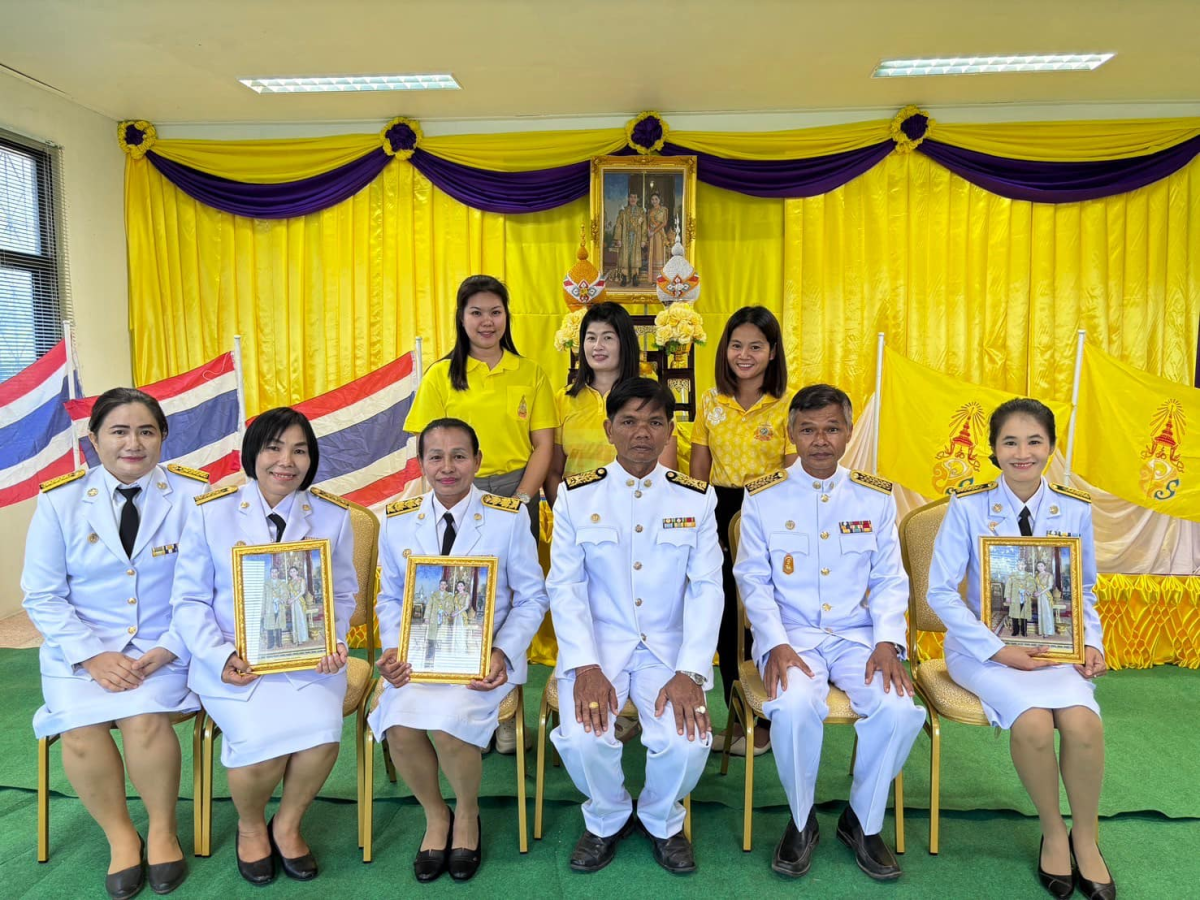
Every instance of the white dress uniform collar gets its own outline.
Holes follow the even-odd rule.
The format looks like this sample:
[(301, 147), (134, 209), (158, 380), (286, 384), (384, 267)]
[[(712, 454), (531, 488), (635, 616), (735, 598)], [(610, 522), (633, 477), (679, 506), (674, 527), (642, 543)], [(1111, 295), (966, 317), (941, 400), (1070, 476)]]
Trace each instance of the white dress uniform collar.
[(640, 497), (643, 492), (666, 482), (665, 474), (668, 470), (659, 462), (649, 474), (639, 478), (634, 476), (624, 469), (616, 459), (608, 467), (608, 478), (612, 480), (614, 486), (623, 487), (634, 492), (636, 497)]
[(119, 524), (121, 512), (126, 501), (122, 494), (117, 493), (118, 488), (140, 487), (139, 492), (134, 496), (133, 501), (140, 514), (144, 508), (152, 478), (156, 474), (157, 466), (136, 481), (130, 484), (121, 483), (107, 468), (100, 466), (101, 477), (106, 493), (110, 500), (110, 507), (114, 514), (114, 520)]
[(1036, 533), (1036, 527), (1034, 523), (1038, 522), (1041, 505), (1046, 492), (1046, 482), (1044, 476), (1041, 480), (1037, 492), (1027, 501), (1022, 501), (1014, 494), (1003, 475), (998, 479), (999, 485), (999, 491), (1002, 501), (1011, 511), (1014, 522), (1018, 520), (1022, 507), (1028, 507), (1030, 514), (1030, 522)]
[(836, 488), (846, 480), (848, 473), (847, 469), (839, 465), (831, 477), (823, 479), (818, 478), (810, 474), (804, 469), (802, 461), (798, 458), (788, 470), (789, 479), (827, 498)]
[[(299, 540), (295, 533), (296, 529), (291, 529), (291, 520), (295, 505), (296, 492), (288, 493), (273, 509), (262, 493), (259, 483), (255, 480), (250, 482), (242, 492), (242, 498), (239, 511), (250, 518), (249, 532), (256, 536), (254, 542), (259, 544), (276, 543), (275, 527), (268, 521), (267, 516), (277, 513), (285, 522), (283, 540)], [(289, 528), (293, 531), (293, 535), (288, 535)]]
[(442, 505), (435, 494), (431, 494), (432, 513), (435, 521), (438, 544), (440, 546), (446, 527), (444, 519), (445, 513), (450, 512), (455, 526), (456, 534), (462, 530), (468, 506), (471, 499), (471, 490), (451, 508), (447, 508)]

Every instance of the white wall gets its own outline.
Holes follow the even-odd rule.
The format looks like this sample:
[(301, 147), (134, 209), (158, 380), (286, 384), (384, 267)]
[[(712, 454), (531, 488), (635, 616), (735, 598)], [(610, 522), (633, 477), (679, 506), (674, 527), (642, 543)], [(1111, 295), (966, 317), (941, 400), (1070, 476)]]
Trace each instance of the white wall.
[[(61, 96), (0, 72), (0, 128), (62, 146), (66, 239), (80, 368), (84, 389), (92, 394), (112, 386), (132, 383), (130, 342), (128, 328), (128, 286), (123, 215), (123, 178), (124, 156), (117, 143), (116, 122), (75, 104)], [(19, 586), (26, 532), (35, 504), (33, 500), (0, 509), (0, 618), (20, 609), (21, 598)]]

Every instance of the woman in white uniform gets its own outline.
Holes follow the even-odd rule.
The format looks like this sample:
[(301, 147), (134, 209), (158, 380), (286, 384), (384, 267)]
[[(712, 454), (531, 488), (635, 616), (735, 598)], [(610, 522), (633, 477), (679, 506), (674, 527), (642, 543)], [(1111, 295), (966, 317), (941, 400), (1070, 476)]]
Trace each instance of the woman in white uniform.
[[(1087, 898), (1114, 898), (1117, 890), (1097, 845), (1099, 799), (1103, 775), (1104, 736), (1093, 680), (1106, 672), (1101, 627), (1094, 594), (1096, 571), (1090, 499), (1084, 492), (1047, 483), (1042, 474), (1057, 440), (1053, 414), (1044, 404), (1032, 399), (1014, 399), (995, 409), (990, 420), (991, 460), (1003, 473), (998, 481), (961, 490), (951, 500), (935, 544), (928, 600), (947, 627), (945, 654), (949, 674), (959, 684), (978, 695), (993, 726), (1011, 729), (1011, 755), (1016, 769), (1038, 812), (1043, 834), (1037, 876), (1052, 896), (1068, 898), (1077, 886)], [(1062, 666), (1042, 657), (1048, 647), (1009, 647), (980, 620), (980, 536), (1079, 536), (1082, 548), (1082, 590), (1084, 620), (1085, 664)], [(1070, 804), (1073, 828), (1069, 833), (1058, 807), (1060, 775)], [(968, 588), (965, 606), (957, 590), (965, 574)], [(1054, 730), (1060, 733), (1061, 753), (1055, 756)]]
[[(187, 687), (186, 648), (171, 624), (170, 593), (184, 521), (193, 497), (207, 489), (207, 473), (175, 466), (158, 466), (168, 424), (158, 401), (141, 391), (120, 387), (103, 393), (94, 403), (88, 433), (101, 465), (45, 482), (28, 533), (22, 583), (25, 609), (45, 639), (39, 653), (44, 703), (32, 721), (37, 738), (60, 734), (65, 774), (111, 845), (106, 887), (111, 898), (129, 898), (141, 889), (148, 875), (142, 864), (143, 843), (128, 814), (125, 789), (126, 770), (146, 807), (150, 823), (145, 844), (149, 880), (156, 893), (167, 893), (183, 882), (187, 872), (176, 834), (176, 806), (180, 776), (180, 746), (169, 715), (197, 710), (199, 702)], [(124, 762), (109, 730), (115, 725), (123, 735)]]
[[(274, 879), (276, 858), (287, 876), (301, 881), (317, 877), (318, 867), (300, 830), (302, 817), (328, 776), (338, 753), (347, 683), (344, 668), (348, 655), (345, 639), (358, 585), (353, 563), (353, 537), (346, 500), (310, 487), (318, 472), (319, 452), (311, 425), (301, 413), (286, 407), (264, 411), (247, 429), (242, 450), (243, 467), (250, 480), (240, 488), (225, 488), (201, 497), (187, 522), (172, 597), (176, 624), (192, 655), (188, 682), (223, 733), (221, 758), (239, 818), (236, 844), (239, 873), (252, 884), (265, 884)], [(336, 653), (323, 657), (313, 671), (258, 674), (235, 652), (232, 547), (317, 539), (331, 540), (335, 619)], [(265, 821), (265, 806), (282, 778), (282, 799), (271, 824)]]
[[(422, 497), (390, 504), (381, 535), (382, 583), (376, 607), (383, 649), (378, 665), (386, 685), (369, 721), (377, 740), (387, 739), (394, 766), (426, 812), (426, 831), (413, 864), (418, 881), (431, 882), (447, 869), (455, 880), (467, 880), (475, 874), (481, 861), (482, 838), (478, 810), (482, 751), (497, 728), (498, 707), (513, 685), (524, 683), (527, 675), (526, 651), (549, 606), (534, 540), (518, 500), (482, 493), (472, 482), (483, 460), (475, 430), (459, 419), (433, 420), (421, 433), (417, 444), (422, 473), (434, 489)], [(492, 648), (488, 677), (464, 685), (411, 683), (412, 666), (397, 659), (408, 555), (498, 556)], [(456, 807), (453, 815), (440, 794), (439, 765), (454, 791)]]

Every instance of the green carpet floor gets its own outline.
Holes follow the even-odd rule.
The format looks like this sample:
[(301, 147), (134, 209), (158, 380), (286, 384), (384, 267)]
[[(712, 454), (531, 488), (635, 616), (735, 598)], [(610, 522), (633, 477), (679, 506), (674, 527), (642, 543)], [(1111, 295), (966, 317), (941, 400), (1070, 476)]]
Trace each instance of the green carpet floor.
[[(896, 885), (876, 885), (859, 872), (833, 832), (849, 789), (850, 727), (827, 727), (817, 798), (823, 837), (811, 874), (795, 886), (768, 871), (769, 858), (787, 815), (772, 756), (760, 757), (756, 769), (755, 848), (749, 855), (740, 852), (742, 761), (736, 759), (723, 779), (715, 755), (693, 796), (696, 847), (701, 873), (692, 879), (671, 878), (655, 866), (644, 838), (629, 839), (612, 867), (590, 878), (570, 873), (566, 863), (581, 826), (577, 794), (563, 769), (547, 767), (546, 837), (521, 858), (516, 848), (515, 759), (492, 754), (485, 760), (483, 792), (486, 876), (467, 886), (441, 882), (421, 890), (483, 896), (514, 888), (541, 896), (588, 897), (636, 889), (668, 897), (729, 891), (779, 897), (801, 891), (825, 897), (864, 896), (1035, 897), (1041, 894), (1032, 870), (1039, 833), (1031, 806), (1012, 769), (1005, 734), (997, 739), (991, 730), (947, 723), (943, 730), (942, 855), (928, 856), (928, 737), (920, 736), (905, 770), (908, 852), (902, 861), (907, 875)], [(1125, 897), (1187, 898), (1200, 895), (1200, 673), (1163, 666), (1152, 670), (1114, 673), (1101, 681), (1097, 695), (1105, 715), (1108, 759), (1102, 809), (1103, 846)], [(52, 751), (52, 861), (39, 867), (35, 860), (35, 743), (28, 722), (40, 701), (36, 651), (0, 650), (0, 676), (5, 684), (0, 738), (0, 897), (100, 895), (107, 848), (63, 777), (57, 748)], [(310, 817), (310, 836), (323, 867), (322, 888), (392, 888), (407, 897), (420, 887), (411, 878), (410, 861), (422, 828), (422, 814), (404, 787), (389, 784), (377, 756), (375, 864), (363, 866), (355, 841), (353, 719), (349, 719), (338, 764)], [(218, 764), (212, 859), (193, 860), (193, 877), (177, 895), (243, 897), (251, 890), (235, 873), (231, 837), (236, 817)], [(181, 725), (185, 776), (179, 813), (184, 847), (191, 849), (190, 729)], [(535, 733), (538, 701), (549, 670), (534, 666), (526, 702), (527, 726)], [(640, 787), (644, 750), (636, 742), (627, 748), (626, 768), (632, 793)], [(322, 887), (281, 882), (270, 889), (278, 896)], [(715, 721), (723, 722), (725, 713), (717, 690), (710, 695)], [(530, 752), (528, 786), (532, 819), (534, 753)], [(140, 805), (134, 800), (135, 821), (145, 821)], [(891, 815), (884, 833), (891, 838)]]

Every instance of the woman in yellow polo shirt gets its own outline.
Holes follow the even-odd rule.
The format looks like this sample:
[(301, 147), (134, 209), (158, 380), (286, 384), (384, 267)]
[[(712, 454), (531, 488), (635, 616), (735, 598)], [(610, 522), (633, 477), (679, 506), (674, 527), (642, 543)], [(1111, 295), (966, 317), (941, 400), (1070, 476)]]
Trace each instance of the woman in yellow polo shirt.
[[(788, 436), (787, 366), (781, 339), (781, 329), (775, 316), (762, 306), (740, 308), (728, 320), (717, 348), (715, 373), (716, 387), (701, 395), (692, 432), (691, 476), (712, 482), (716, 492), (719, 537), (724, 554), (723, 577), (725, 604), (717, 648), (727, 703), (733, 682), (738, 676), (737, 642), (738, 616), (727, 527), (742, 505), (745, 483), (790, 465), (797, 459), (796, 448)], [(765, 727), (756, 729), (756, 755), (769, 748), (769, 733)], [(745, 742), (737, 731), (732, 753), (743, 754)], [(714, 749), (723, 749), (723, 735), (714, 735)]]
[(465, 279), (458, 289), (456, 315), (456, 344), (448, 356), (434, 363), (424, 374), (403, 429), (417, 435), (435, 419), (450, 417), (467, 421), (479, 435), (483, 460), (474, 484), (485, 492), (519, 499), (528, 509), (533, 535), (538, 536), (538, 510), (535, 501), (549, 468), (557, 420), (552, 391), (542, 368), (535, 362), (520, 356), (511, 337), (508, 290), (496, 277), (475, 274)]
[[(548, 501), (553, 505), (562, 478), (610, 464), (614, 457), (614, 450), (605, 433), (603, 425), (606, 418), (605, 404), (608, 393), (618, 382), (640, 375), (640, 352), (636, 331), (629, 313), (617, 303), (606, 302), (590, 307), (580, 323), (580, 349), (577, 372), (572, 383), (559, 389), (554, 397), (559, 423), (555, 436), (555, 444), (545, 488)], [(676, 441), (672, 436), (660, 461), (670, 469), (676, 466)]]

